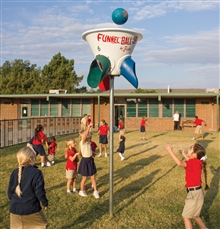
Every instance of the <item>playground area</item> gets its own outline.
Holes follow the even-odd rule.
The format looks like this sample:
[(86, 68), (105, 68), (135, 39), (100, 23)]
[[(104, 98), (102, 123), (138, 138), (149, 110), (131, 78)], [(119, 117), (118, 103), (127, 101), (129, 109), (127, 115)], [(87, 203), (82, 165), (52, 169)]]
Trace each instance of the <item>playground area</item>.
[[(166, 143), (172, 143), (175, 154), (181, 159), (182, 155), (177, 152), (181, 149), (187, 150), (193, 143), (198, 142), (206, 148), (207, 160), (208, 184), (211, 188), (205, 192), (205, 202), (201, 213), (201, 217), (204, 221), (209, 229), (216, 229), (220, 227), (220, 194), (219, 190), (220, 172), (220, 160), (219, 145), (220, 133), (214, 132), (204, 132), (204, 141), (201, 137), (193, 141), (193, 131), (146, 131), (146, 140), (141, 140), (139, 130), (135, 131), (129, 131), (125, 133), (126, 141), (125, 160), (121, 161), (119, 156), (116, 152), (118, 145), (118, 133), (114, 133), (114, 167), (113, 182), (114, 186), (113, 191), (113, 218), (109, 214), (109, 157), (95, 157), (95, 162), (97, 169), (97, 173), (96, 177), (98, 190), (100, 194), (100, 199), (94, 199), (90, 178), (87, 182), (86, 187), (87, 197), (82, 197), (75, 193), (71, 196), (66, 195), (65, 158), (65, 141), (71, 138), (76, 139), (78, 148), (79, 138), (77, 134), (65, 135), (57, 137), (58, 145), (56, 156), (55, 164), (50, 167), (41, 168), (39, 155), (37, 158), (36, 164), (43, 173), (45, 181), (45, 187), (49, 201), (49, 208), (44, 212), (49, 224), (49, 229), (83, 229), (87, 228), (102, 229), (147, 229), (151, 228), (156, 229), (183, 229), (184, 225), (181, 215), (186, 195), (185, 184), (185, 172), (183, 168), (177, 167), (170, 156), (165, 149)], [(17, 167), (16, 154), (19, 149), (27, 144), (22, 144), (1, 148), (1, 164), (0, 168), (1, 178), (0, 207), (1, 205), (0, 218), (0, 224), (2, 229), (9, 229), (9, 200), (7, 196), (7, 190), (9, 178), (12, 171)], [(93, 140), (98, 144), (98, 137), (97, 132), (93, 132)], [(77, 183), (77, 190), (79, 190), (81, 178), (82, 177), (78, 176)], [(193, 228), (199, 228), (195, 223)]]

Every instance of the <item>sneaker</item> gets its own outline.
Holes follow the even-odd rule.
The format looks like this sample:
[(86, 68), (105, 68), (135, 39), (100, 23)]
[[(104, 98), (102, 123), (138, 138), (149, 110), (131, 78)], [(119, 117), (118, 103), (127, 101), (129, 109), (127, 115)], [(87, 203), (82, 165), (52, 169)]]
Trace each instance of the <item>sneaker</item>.
[(86, 192), (81, 190), (80, 189), (79, 194), (80, 196), (85, 197), (87, 196)]
[(195, 140), (194, 136), (192, 139), (191, 137), (191, 140)]
[(100, 198), (99, 193), (96, 189), (93, 193), (93, 195), (96, 199)]
[(46, 167), (44, 163), (41, 163), (41, 167), (44, 168), (42, 167)]
[(78, 191), (77, 190), (73, 190), (73, 193), (78, 193)]
[(56, 161), (52, 161), (51, 164), (54, 164), (55, 162)]
[(125, 157), (123, 157), (122, 156), (121, 161), (125, 160)]
[(72, 192), (67, 192), (67, 195), (72, 195)]
[(51, 166), (51, 163), (49, 162), (46, 163), (47, 166)]
[(105, 155), (106, 158), (108, 156), (106, 152)]
[(101, 157), (102, 155), (102, 153), (99, 153), (98, 157)]

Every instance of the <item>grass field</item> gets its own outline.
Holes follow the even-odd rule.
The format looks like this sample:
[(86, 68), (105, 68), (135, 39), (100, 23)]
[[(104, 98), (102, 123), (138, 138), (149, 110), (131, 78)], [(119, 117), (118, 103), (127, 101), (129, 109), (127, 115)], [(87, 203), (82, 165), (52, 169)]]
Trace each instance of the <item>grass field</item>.
[[(159, 229), (179, 229), (184, 228), (181, 214), (186, 194), (184, 177), (185, 173), (183, 168), (177, 167), (174, 162), (165, 150), (166, 143), (172, 143), (174, 151), (180, 159), (182, 157), (178, 152), (179, 149), (186, 149), (195, 142), (190, 139), (194, 133), (185, 131), (155, 132), (147, 132), (147, 141), (140, 140), (140, 136), (138, 131), (126, 132), (126, 149), (125, 154), (126, 160), (121, 162), (118, 154), (114, 152), (114, 172), (113, 217), (110, 217), (109, 208), (109, 158), (101, 157), (96, 157), (95, 161), (97, 169), (97, 184), (100, 195), (100, 199), (95, 199), (92, 194), (90, 178), (87, 182), (87, 197), (82, 197), (77, 194), (70, 196), (66, 196), (65, 160), (64, 156), (65, 148), (65, 141), (71, 137), (75, 137), (78, 143), (78, 137), (74, 136), (62, 136), (57, 138), (59, 147), (56, 156), (56, 162), (53, 166), (41, 169), (44, 175), (47, 194), (49, 201), (49, 209), (44, 212), (49, 222), (49, 229), (83, 229), (87, 228), (100, 229), (146, 229), (150, 228)], [(201, 144), (206, 147), (208, 159), (207, 163), (209, 190), (205, 192), (205, 203), (201, 215), (209, 229), (220, 229), (220, 194), (219, 190), (220, 170), (220, 147), (219, 143), (220, 137), (219, 133), (211, 132), (205, 134), (205, 140), (197, 139)], [(13, 169), (17, 167), (16, 156), (16, 152), (25, 145), (19, 145), (1, 149), (1, 181), (0, 204), (1, 208), (0, 215), (0, 229), (9, 228), (9, 201), (7, 197), (7, 188), (9, 177)], [(114, 140), (115, 152), (118, 146), (118, 133), (114, 133)], [(98, 144), (98, 138), (97, 133), (93, 133), (93, 140)], [(40, 160), (38, 156), (36, 165), (40, 165)], [(78, 189), (79, 189), (80, 177), (77, 182)], [(193, 228), (199, 228), (195, 224)]]

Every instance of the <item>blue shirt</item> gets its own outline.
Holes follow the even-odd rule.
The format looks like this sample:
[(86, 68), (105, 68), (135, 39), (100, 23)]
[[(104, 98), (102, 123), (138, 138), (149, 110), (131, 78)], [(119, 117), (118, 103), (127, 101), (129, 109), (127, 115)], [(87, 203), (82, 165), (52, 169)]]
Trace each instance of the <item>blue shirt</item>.
[(8, 190), (8, 196), (11, 201), (10, 202), (10, 213), (16, 214), (19, 215), (27, 215), (39, 212), (41, 209), (40, 201), (44, 207), (48, 206), (48, 201), (46, 197), (46, 192), (44, 188), (44, 180), (42, 172), (35, 166), (26, 166), (28, 167), (23, 167), (20, 186), (21, 188), (22, 194), (20, 198), (15, 192), (16, 187), (18, 184), (18, 169), (16, 169), (12, 172), (9, 183)]

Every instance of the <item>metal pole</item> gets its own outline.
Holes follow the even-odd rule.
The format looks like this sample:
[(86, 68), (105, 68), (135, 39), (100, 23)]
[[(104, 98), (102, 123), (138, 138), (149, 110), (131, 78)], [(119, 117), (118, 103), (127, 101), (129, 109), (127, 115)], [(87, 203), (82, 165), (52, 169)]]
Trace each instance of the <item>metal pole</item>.
[(113, 165), (114, 147), (114, 121), (113, 123), (114, 117), (114, 76), (111, 76), (110, 79), (110, 156), (109, 154), (110, 160), (109, 158), (110, 166), (109, 171), (110, 177), (109, 200), (109, 205), (110, 215), (112, 218), (113, 214)]

